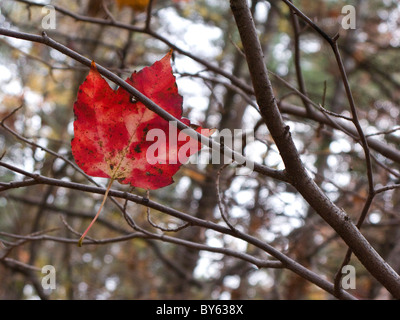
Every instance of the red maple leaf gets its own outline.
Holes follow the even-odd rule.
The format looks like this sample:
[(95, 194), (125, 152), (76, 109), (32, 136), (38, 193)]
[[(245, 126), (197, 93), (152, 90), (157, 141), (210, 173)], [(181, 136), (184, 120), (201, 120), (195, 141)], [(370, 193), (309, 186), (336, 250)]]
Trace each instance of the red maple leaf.
[[(169, 135), (172, 131), (170, 123), (148, 109), (141, 102), (133, 101), (131, 95), (125, 90), (121, 88), (113, 90), (97, 70), (93, 62), (90, 72), (79, 88), (77, 99), (74, 105), (75, 120), (74, 125), (74, 138), (71, 142), (72, 153), (78, 166), (90, 176), (110, 178), (111, 182), (116, 179), (121, 183), (148, 189), (157, 189), (174, 183), (172, 177), (189, 157), (200, 150), (202, 144), (177, 129), (177, 135)], [(170, 63), (171, 51), (165, 57), (151, 66), (134, 73), (126, 81), (162, 108), (187, 125), (191, 125), (189, 120), (182, 117), (182, 98), (179, 94)], [(154, 138), (148, 140), (147, 135), (155, 129), (164, 134), (164, 140), (154, 142)], [(194, 126), (197, 131), (206, 136), (210, 136), (215, 131)], [(155, 143), (159, 147), (157, 152), (148, 152), (153, 151)], [(155, 163), (157, 159), (161, 159), (160, 163)], [(180, 139), (176, 140), (178, 134)]]

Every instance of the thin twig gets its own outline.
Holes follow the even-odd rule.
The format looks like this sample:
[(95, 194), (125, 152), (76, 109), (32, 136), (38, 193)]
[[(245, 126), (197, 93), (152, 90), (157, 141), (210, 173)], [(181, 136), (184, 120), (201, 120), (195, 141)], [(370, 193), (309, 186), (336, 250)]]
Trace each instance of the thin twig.
[[(283, 264), (288, 269), (327, 291), (333, 294), (334, 287), (333, 284), (314, 273), (270, 245), (250, 235), (239, 230), (235, 232), (219, 224), (197, 218), (189, 214), (182, 212), (140, 196), (126, 192), (119, 191), (111, 189), (108, 195), (118, 198), (125, 199), (154, 209), (165, 213), (197, 226), (234, 236), (249, 243), (261, 249), (280, 261), (279, 265)], [(98, 194), (104, 194), (107, 189), (67, 181), (54, 179), (31, 173), (4, 162), (0, 160), (0, 166), (4, 167), (37, 180), (40, 184), (46, 184)], [(169, 237), (165, 235), (156, 235), (149, 236), (149, 232), (137, 226), (127, 212), (123, 211), (126, 220), (130, 226), (136, 230), (140, 230), (140, 232), (110, 239), (95, 240), (85, 240), (82, 244), (103, 244), (123, 241), (136, 238), (146, 238), (146, 235), (151, 238), (157, 238), (161, 240), (175, 241), (174, 243), (181, 244), (180, 239)], [(36, 237), (16, 236), (26, 240), (46, 240), (58, 242), (76, 244), (78, 240), (65, 238), (46, 236)], [(355, 299), (352, 295), (343, 290), (340, 293), (347, 299)], [(200, 244), (190, 244), (197, 248), (207, 248)], [(240, 253), (236, 252), (232, 254), (238, 255)]]
[(147, 6), (146, 13), (145, 30), (149, 31), (152, 29), (150, 28), (152, 15), (153, 0), (150, 0)]
[(298, 18), (294, 11), (290, 11), (291, 19), (292, 24), (294, 33), (294, 61), (298, 86), (299, 90), (302, 94), (301, 99), (305, 108), (306, 108), (307, 112), (307, 113), (311, 113), (312, 111), (308, 101), (302, 96), (307, 96), (304, 79), (303, 76), (300, 64), (300, 28)]
[[(310, 119), (322, 124), (325, 124), (343, 132), (349, 136), (353, 139), (358, 142), (359, 140), (357, 133), (354, 127), (349, 125), (342, 121), (334, 121), (336, 120), (331, 118), (326, 114), (314, 113), (310, 116), (305, 112), (304, 108), (283, 101), (279, 101), (279, 107), (281, 112), (299, 117)], [(389, 146), (388, 144), (372, 138), (368, 138), (368, 145), (373, 149), (378, 152), (385, 157), (395, 162), (400, 164), (400, 151), (396, 149)]]
[[(341, 118), (353, 122), (352, 118), (330, 111), (318, 104), (313, 101), (306, 95), (292, 85), (281, 77), (275, 73), (271, 71), (267, 72), (272, 75), (283, 84), (287, 87), (295, 92), (301, 99), (306, 101), (308, 105), (312, 105), (323, 113), (328, 114), (334, 117)], [(307, 116), (311, 118), (315, 117), (315, 113), (310, 111), (311, 112), (307, 112)], [(329, 120), (327, 121), (333, 121), (333, 119), (326, 118)]]
[(11, 258), (5, 258), (0, 260), (3, 261), (9, 264), (19, 266), (17, 267), (22, 268), (30, 271), (41, 272), (41, 268), (36, 267), (22, 262)]
[[(285, 164), (285, 169), (293, 185), (296, 189), (316, 212), (337, 232), (350, 248), (354, 251), (361, 262), (371, 274), (390, 292), (397, 298), (400, 298), (400, 277), (371, 246), (355, 225), (351, 221), (343, 210), (335, 205), (310, 177), (302, 162), (290, 132), (290, 127), (285, 124), (278, 108), (272, 86), (270, 82), (262, 48), (259, 37), (246, 0), (231, 0), (230, 5), (241, 38), (257, 101), (264, 120)], [(368, 148), (365, 149), (366, 157), (369, 159)], [(363, 138), (362, 131), (357, 133)], [(353, 114), (354, 124), (357, 119)]]
[[(81, 233), (73, 229), (72, 226), (69, 225), (62, 214), (59, 215), (60, 219), (64, 225), (70, 232), (79, 237), (81, 236)], [(89, 237), (86, 238), (90, 239)]]
[(400, 184), (393, 184), (391, 185), (390, 185), (382, 187), (376, 189), (375, 192), (377, 194), (388, 191), (389, 190), (398, 189), (400, 188)]
[(364, 136), (369, 137), (379, 135), (384, 135), (396, 132), (400, 130), (400, 127), (398, 127), (388, 130), (383, 131), (379, 131), (375, 133), (367, 134)]
[[(36, 148), (38, 148), (48, 153), (53, 156), (62, 160), (73, 168), (78, 172), (83, 175), (86, 179), (95, 185), (99, 187), (101, 185), (96, 182), (93, 178), (88, 175), (78, 166), (76, 164), (65, 157), (54, 151), (38, 144), (24, 137), (7, 126), (4, 122), (24, 106), (22, 105), (13, 110), (1, 120), (0, 125), (7, 131), (13, 135), (18, 139)], [(7, 184), (3, 184), (0, 188), (0, 192), (10, 189), (33, 185), (38, 183), (35, 179), (30, 179), (25, 181), (17, 182), (11, 182)], [(126, 211), (122, 207), (112, 196), (110, 199), (116, 206), (125, 215)]]
[(106, 5), (106, 0), (102, 0), (102, 7), (113, 24), (117, 23), (116, 22), (116, 20), (108, 8), (107, 3)]
[(219, 209), (221, 216), (225, 222), (231, 230), (236, 232), (236, 228), (230, 223), (228, 218), (225, 212), (225, 210), (223, 206), (223, 200), (221, 196), (220, 187), (220, 178), (221, 172), (230, 164), (225, 164), (218, 170), (215, 185), (216, 183), (216, 187), (217, 197), (218, 201), (217, 201)]
[[(364, 152), (368, 179), (368, 195), (367, 200), (364, 204), (363, 208), (357, 223), (358, 228), (361, 226), (368, 212), (375, 194), (374, 187), (373, 171), (369, 147), (367, 139), (362, 129), (358, 118), (357, 111), (352, 93), (345, 69), (338, 46), (337, 41), (339, 37), (338, 33), (334, 37), (330, 37), (295, 6), (288, 0), (281, 0), (284, 2), (301, 17), (307, 23), (325, 39), (331, 46), (337, 62), (349, 104), (353, 123), (356, 128), (360, 142)], [(336, 274), (335, 279), (335, 293), (339, 294), (339, 289), (340, 279), (342, 275), (340, 268)], [(347, 264), (350, 259), (352, 251), (350, 247), (349, 247), (342, 265)]]
[[(216, 141), (205, 136), (191, 128), (159, 106), (150, 99), (128, 83), (118, 76), (102, 66), (98, 64), (96, 64), (97, 69), (101, 74), (127, 91), (135, 97), (137, 101), (142, 102), (147, 108), (155, 113), (165, 120), (176, 124), (179, 130), (184, 130), (187, 135), (197, 140), (203, 144), (219, 152), (223, 151), (224, 154), (231, 155), (234, 160), (247, 166), (255, 171), (275, 178), (284, 181), (288, 181), (285, 171), (274, 170), (255, 162), (239, 153)], [(79, 62), (89, 67), (91, 66), (92, 60), (88, 59), (77, 52), (59, 43), (51, 38), (44, 32), (39, 36), (27, 33), (20, 32), (3, 28), (0, 28), (0, 34), (25, 40), (35, 42), (42, 43), (57, 50)]]
[[(179, 47), (163, 36), (152, 30), (145, 27), (137, 27), (131, 24), (127, 24), (117, 21), (114, 24), (111, 20), (94, 17), (90, 17), (78, 14), (57, 5), (53, 5), (55, 10), (78, 21), (108, 26), (146, 34), (162, 42), (169, 47), (178, 52), (205, 66), (211, 71), (221, 75), (230, 80), (235, 85), (241, 88), (241, 89), (249, 94), (253, 94), (253, 90), (251, 86), (248, 85), (228, 72), (212, 64), (205, 60), (198, 57), (190, 52)], [(42, 7), (46, 4), (25, 0), (16, 0), (16, 1), (27, 4), (31, 6), (37, 6)]]
[[(220, 84), (227, 88), (228, 89), (233, 91), (240, 95), (243, 99), (259, 113), (260, 112), (258, 107), (256, 103), (244, 92), (239, 88), (231, 84), (216, 77), (205, 76), (200, 74), (203, 71), (199, 72), (194, 73), (189, 73), (185, 72), (179, 73), (181, 77), (188, 77), (197, 78), (216, 84)], [(209, 91), (212, 91), (211, 87)]]
[[(190, 224), (187, 222), (175, 228), (166, 228), (159, 225), (158, 225), (151, 220), (150, 215), (150, 207), (147, 207), (147, 220), (151, 226), (164, 232), (177, 232), (189, 226)], [(150, 198), (150, 193), (148, 189), (146, 192), (146, 195), (149, 200)]]
[[(238, 258), (249, 262), (260, 268), (282, 268), (283, 266), (281, 262), (274, 260), (265, 260), (259, 259), (245, 253), (243, 253), (226, 248), (214, 247), (173, 237), (151, 233), (144, 234), (139, 232), (131, 233), (132, 234), (117, 237), (98, 240), (90, 240), (86, 239), (83, 244), (87, 245), (92, 244), (101, 245), (120, 242), (135, 239), (155, 239), (186, 246), (196, 249), (218, 253)], [(70, 244), (76, 244), (76, 240), (65, 238), (45, 235), (29, 236), (23, 236), (15, 234), (0, 232), (0, 235), (22, 240), (25, 242), (30, 241), (51, 241)]]

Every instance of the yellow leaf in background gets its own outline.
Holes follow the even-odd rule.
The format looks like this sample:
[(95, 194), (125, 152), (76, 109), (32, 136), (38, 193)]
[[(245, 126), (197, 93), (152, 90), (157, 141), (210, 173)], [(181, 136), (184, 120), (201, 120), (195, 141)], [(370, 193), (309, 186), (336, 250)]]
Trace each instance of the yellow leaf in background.
[(182, 168), (182, 174), (189, 177), (190, 178), (200, 183), (205, 181), (206, 177), (205, 174), (202, 173), (194, 170), (187, 167), (183, 167), (185, 168)]
[(149, 0), (116, 0), (117, 3), (120, 8), (124, 6), (129, 6), (138, 11), (145, 11), (149, 3)]

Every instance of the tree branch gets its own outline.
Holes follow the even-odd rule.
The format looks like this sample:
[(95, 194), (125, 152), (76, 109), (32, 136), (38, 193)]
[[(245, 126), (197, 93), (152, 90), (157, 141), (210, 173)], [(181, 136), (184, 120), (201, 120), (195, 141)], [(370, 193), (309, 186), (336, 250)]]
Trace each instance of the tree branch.
[[(112, 72), (98, 64), (96, 64), (97, 70), (104, 76), (127, 91), (135, 97), (137, 101), (141, 102), (149, 109), (167, 121), (177, 123), (177, 129), (184, 130), (186, 134), (212, 149), (230, 156), (236, 161), (244, 164), (255, 171), (260, 173), (283, 181), (287, 181), (286, 174), (282, 171), (270, 169), (266, 166), (256, 163), (233, 150), (219, 143), (200, 134), (170, 114), (132, 86)], [(4, 35), (7, 36), (44, 44), (56, 50), (89, 67), (91, 66), (91, 60), (48, 37), (44, 31), (41, 36), (0, 28), (0, 35)]]
[[(149, 28), (151, 14), (150, 16), (147, 12), (146, 24), (144, 28), (137, 27), (133, 25), (123, 23), (116, 21), (112, 21), (95, 17), (90, 17), (78, 14), (56, 5), (53, 5), (55, 10), (78, 21), (108, 26), (146, 34), (162, 42), (174, 50), (205, 66), (209, 70), (221, 75), (228, 79), (235, 85), (242, 89), (244, 91), (250, 94), (252, 93), (252, 88), (231, 74), (222, 69), (215, 66), (207, 61), (196, 56), (188, 51), (184, 50)], [(26, 0), (15, 0), (17, 1), (32, 6), (37, 6), (42, 7), (47, 4), (34, 2)], [(147, 8), (151, 9), (151, 5)]]
[[(334, 285), (314, 273), (268, 244), (254, 237), (239, 230), (232, 230), (219, 224), (203, 220), (188, 214), (163, 205), (143, 197), (130, 193), (110, 189), (109, 195), (117, 198), (121, 198), (142, 205), (146, 206), (165, 213), (197, 226), (212, 230), (241, 239), (263, 250), (281, 262), (283, 266), (332, 294), (334, 294)], [(85, 185), (46, 177), (36, 174), (32, 174), (14, 166), (0, 161), (0, 165), (11, 170), (32, 178), (43, 184), (54, 185), (61, 187), (99, 194), (104, 194), (107, 189)], [(139, 233), (132, 235), (125, 235), (117, 238), (97, 240), (86, 240), (82, 244), (102, 244), (123, 241), (127, 239), (140, 237)], [(32, 240), (51, 240), (60, 242), (77, 244), (77, 240), (64, 238), (52, 237), (45, 235), (40, 238), (25, 238)], [(162, 235), (156, 235), (161, 240), (168, 239), (178, 244), (180, 239), (169, 237)], [(341, 289), (341, 297), (347, 299), (355, 299), (352, 295)], [(128, 215), (126, 218), (133, 229), (138, 230), (138, 228), (133, 221), (129, 222), (131, 218)], [(142, 234), (147, 231), (139, 228)], [(195, 244), (201, 246), (201, 244)]]

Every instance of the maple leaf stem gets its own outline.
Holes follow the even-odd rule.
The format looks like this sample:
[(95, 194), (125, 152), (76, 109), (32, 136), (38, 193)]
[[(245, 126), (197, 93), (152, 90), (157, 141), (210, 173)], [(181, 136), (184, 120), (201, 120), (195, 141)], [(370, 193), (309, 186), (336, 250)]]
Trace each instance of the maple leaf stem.
[(78, 242), (78, 246), (81, 247), (82, 245), (82, 243), (86, 235), (92, 226), (99, 216), (100, 212), (101, 212), (106, 200), (112, 184), (114, 180), (114, 178), (111, 178), (105, 193), (103, 199), (103, 200), (95, 216), (91, 222), (90, 224), (82, 235)]

